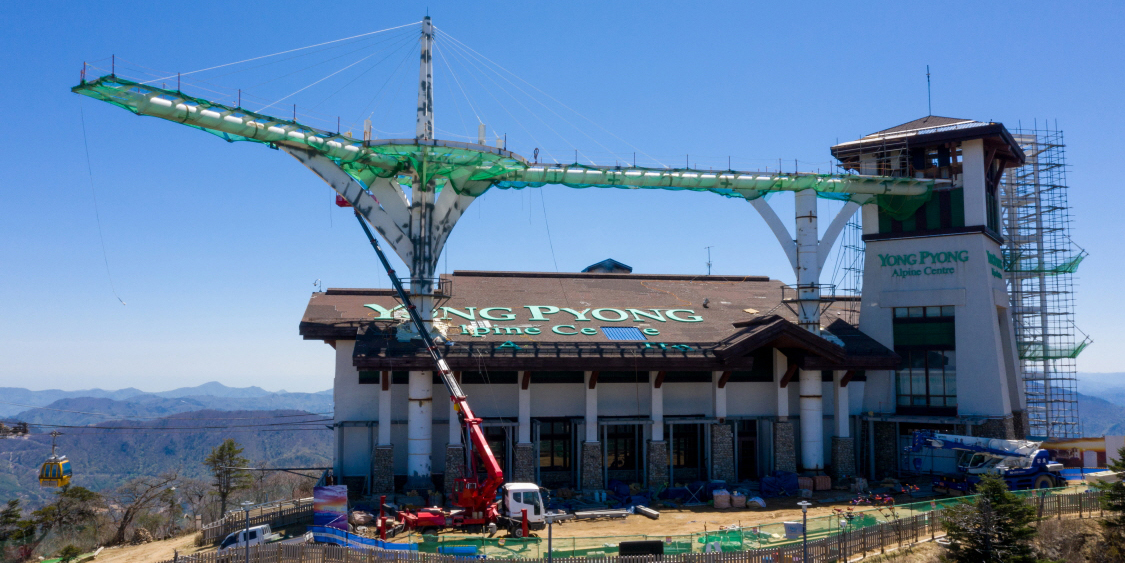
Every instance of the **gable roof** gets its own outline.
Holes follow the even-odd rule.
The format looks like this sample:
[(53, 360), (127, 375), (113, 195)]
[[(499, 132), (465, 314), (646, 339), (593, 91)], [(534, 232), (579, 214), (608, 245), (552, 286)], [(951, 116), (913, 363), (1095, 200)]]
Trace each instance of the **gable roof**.
[(984, 123), (977, 121), (968, 119), (937, 116), (931, 115), (909, 121), (905, 123), (886, 129), (869, 134), (868, 136), (884, 135), (894, 133), (959, 124), (973, 124), (984, 125)]
[(607, 273), (619, 273), (617, 272), (631, 273), (633, 268), (623, 263), (611, 258), (608, 258), (604, 260), (590, 265), (583, 269), (582, 273), (598, 272)]

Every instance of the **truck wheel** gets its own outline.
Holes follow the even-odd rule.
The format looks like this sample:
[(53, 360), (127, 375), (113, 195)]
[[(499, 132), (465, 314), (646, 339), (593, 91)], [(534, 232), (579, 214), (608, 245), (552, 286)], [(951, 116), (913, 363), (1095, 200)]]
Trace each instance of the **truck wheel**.
[(1039, 475), (1034, 482), (1034, 489), (1043, 489), (1052, 488), (1055, 486), (1053, 478), (1049, 475)]
[(522, 526), (518, 525), (510, 527), (510, 536), (517, 538), (523, 538)]

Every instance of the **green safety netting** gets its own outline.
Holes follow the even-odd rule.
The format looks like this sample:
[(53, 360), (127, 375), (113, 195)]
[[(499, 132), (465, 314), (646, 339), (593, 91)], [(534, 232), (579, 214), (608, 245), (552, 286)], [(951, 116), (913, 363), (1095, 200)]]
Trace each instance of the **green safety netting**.
[(76, 85), (72, 91), (124, 108), (136, 114), (162, 118), (205, 131), (231, 142), (240, 141), (307, 147), (329, 158), (366, 187), (379, 178), (393, 178), (406, 185), (418, 185), (418, 190), (440, 190), (447, 186), (459, 194), (479, 196), (493, 186), (503, 189), (533, 188), (554, 184), (577, 188), (657, 189), (710, 192), (725, 197), (753, 200), (777, 192), (813, 189), (820, 198), (865, 203), (873, 201), (894, 219), (906, 219), (930, 199), (934, 181), (902, 178), (823, 174), (792, 174), (635, 167), (602, 167), (577, 164), (532, 164), (511, 152), (473, 144), (443, 141), (387, 140), (365, 141), (301, 124), (295, 120), (274, 117), (110, 75)]
[[(553, 537), (551, 544), (551, 556), (596, 558), (619, 555), (619, 543), (625, 541), (662, 541), (665, 554), (702, 553), (712, 551), (730, 552), (779, 547), (797, 544), (802, 540), (786, 538), (783, 521), (759, 525), (748, 525), (698, 531), (690, 534), (647, 534), (576, 537)], [(547, 555), (547, 534), (544, 530), (535, 533), (540, 537), (509, 538), (454, 534), (430, 535), (410, 534), (396, 538), (396, 542), (416, 543), (420, 553), (468, 554), (456, 548), (471, 548), (471, 554), (491, 558), (540, 559)], [(836, 535), (842, 531), (852, 532), (897, 519), (908, 518), (972, 501), (975, 497), (967, 497), (937, 499), (881, 508), (860, 508), (831, 515), (808, 518), (807, 527), (809, 541)], [(1013, 492), (1024, 498), (1045, 497), (1076, 492), (1076, 487)]]

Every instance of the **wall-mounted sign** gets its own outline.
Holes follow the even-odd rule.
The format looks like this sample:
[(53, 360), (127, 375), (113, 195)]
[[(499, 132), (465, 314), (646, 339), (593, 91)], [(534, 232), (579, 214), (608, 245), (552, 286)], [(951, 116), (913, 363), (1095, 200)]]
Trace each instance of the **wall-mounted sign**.
[[(690, 323), (703, 322), (703, 317), (691, 309), (586, 308), (579, 310), (571, 308), (543, 305), (531, 305), (516, 309), (505, 307), (466, 307), (462, 309), (444, 306), (433, 310), (432, 319), (451, 321), (471, 321), (467, 324), (459, 325), (461, 335), (481, 338), (490, 334), (503, 335), (539, 335), (545, 330), (528, 324), (538, 322), (561, 321), (574, 324), (558, 324), (548, 328), (552, 333), (563, 336), (584, 335), (597, 335), (599, 330), (590, 326), (583, 327), (575, 323), (588, 322), (629, 323), (667, 322)], [(371, 318), (379, 320), (406, 319), (407, 315), (400, 304), (390, 309), (373, 303), (363, 305), (376, 313)], [(648, 337), (660, 335), (659, 329), (647, 327), (639, 330)], [(498, 326), (492, 322), (525, 323), (520, 325)]]
[(1003, 274), (1001, 273), (1004, 269), (1004, 264), (1002, 259), (990, 252), (986, 251), (988, 264), (993, 267), (991, 271), (993, 277), (1003, 279)]
[(956, 264), (967, 262), (969, 258), (969, 253), (966, 249), (957, 251), (921, 252), (901, 254), (877, 254), (881, 267), (893, 267), (892, 277), (904, 278), (917, 276), (946, 275), (954, 274), (956, 270)]

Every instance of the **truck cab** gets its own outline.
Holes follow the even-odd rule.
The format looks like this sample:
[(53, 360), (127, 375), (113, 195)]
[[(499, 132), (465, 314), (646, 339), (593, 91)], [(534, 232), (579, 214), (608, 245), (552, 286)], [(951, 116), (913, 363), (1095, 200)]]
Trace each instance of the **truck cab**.
[(523, 517), (523, 511), (526, 510), (527, 518), (527, 526), (529, 530), (543, 530), (546, 525), (546, 511), (539, 488), (535, 483), (507, 483), (501, 489), (501, 527), (507, 529), (512, 536), (522, 537)]
[(231, 533), (222, 541), (218, 549), (218, 553), (222, 554), (230, 550), (269, 543), (280, 539), (280, 535), (272, 532), (269, 525), (259, 525)]

